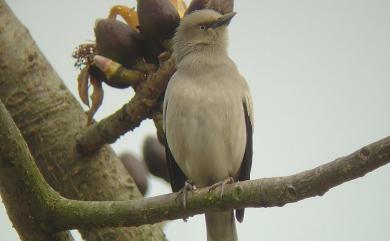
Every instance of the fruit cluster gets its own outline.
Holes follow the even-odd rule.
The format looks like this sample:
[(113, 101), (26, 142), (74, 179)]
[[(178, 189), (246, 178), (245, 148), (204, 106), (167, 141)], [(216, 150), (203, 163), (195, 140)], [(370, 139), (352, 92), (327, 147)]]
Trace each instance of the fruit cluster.
[[(96, 21), (94, 32), (96, 39), (95, 43), (83, 44), (78, 47), (72, 55), (76, 60), (75, 66), (81, 69), (78, 79), (78, 88), (80, 97), (84, 104), (89, 106), (88, 89), (89, 83), (93, 86), (92, 101), (92, 105), (88, 113), (89, 121), (91, 121), (92, 117), (101, 104), (103, 99), (103, 95), (102, 82), (103, 82), (114, 88), (127, 88), (133, 83), (143, 80), (148, 74), (152, 73), (158, 68), (159, 62), (159, 55), (166, 51), (170, 51), (170, 41), (182, 17), (196, 10), (207, 8), (216, 10), (224, 14), (233, 11), (233, 0), (193, 0), (187, 8), (183, 0), (137, 0), (137, 9), (120, 6), (114, 6), (110, 11), (108, 18)], [(99, 65), (95, 63), (94, 58), (95, 55), (103, 56), (112, 61), (109, 63), (118, 63), (114, 69), (116, 73), (120, 69), (122, 74), (116, 77), (112, 70), (102, 71)], [(117, 15), (121, 16), (126, 23), (116, 20)]]

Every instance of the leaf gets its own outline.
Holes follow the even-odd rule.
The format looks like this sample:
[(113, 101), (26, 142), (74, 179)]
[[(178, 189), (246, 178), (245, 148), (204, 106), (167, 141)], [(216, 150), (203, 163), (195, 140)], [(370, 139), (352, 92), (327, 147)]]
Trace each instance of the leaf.
[(80, 98), (85, 105), (89, 106), (88, 91), (88, 85), (89, 75), (88, 71), (89, 69), (89, 65), (86, 65), (81, 71), (78, 76), (78, 91)]
[(91, 83), (93, 86), (93, 92), (91, 97), (92, 103), (91, 107), (88, 112), (87, 114), (88, 116), (88, 124), (89, 126), (92, 122), (92, 119), (94, 115), (101, 105), (102, 103), (104, 94), (101, 81), (98, 80), (93, 77), (91, 77)]
[(184, 1), (182, 0), (170, 0), (173, 5), (176, 9), (179, 14), (179, 15), (181, 19), (184, 15), (187, 8), (187, 7)]

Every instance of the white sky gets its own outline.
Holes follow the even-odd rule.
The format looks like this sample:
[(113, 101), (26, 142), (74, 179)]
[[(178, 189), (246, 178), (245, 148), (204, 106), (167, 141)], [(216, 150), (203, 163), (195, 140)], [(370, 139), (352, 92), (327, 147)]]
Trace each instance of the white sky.
[[(230, 26), (230, 53), (249, 83), (254, 98), (255, 118), (253, 178), (287, 175), (311, 168), (352, 152), (364, 145), (390, 135), (390, 1), (386, 0), (273, 0), (261, 1), (235, 1), (237, 14)], [(323, 197), (309, 199), (280, 208), (248, 209), (244, 223), (238, 225), (239, 241), (259, 240), (264, 241), (328, 241), (364, 241), (369, 240), (390, 241), (390, 166), (388, 165), (362, 178), (333, 189)], [(91, 0), (46, 1), (42, 0), (7, 0), (11, 7), (27, 27), (46, 56), (72, 92), (76, 95), (76, 71), (73, 66), (72, 51), (79, 44), (93, 39), (93, 28), (95, 19), (105, 17), (111, 6), (118, 4), (134, 6), (135, 1)], [(169, 223), (165, 229), (169, 241), (181, 240), (192, 241), (206, 240), (203, 216), (198, 216), (185, 223), (180, 220)], [(133, 150), (138, 156), (144, 136), (155, 132), (152, 122), (146, 122), (139, 128), (123, 137), (113, 146), (116, 151)], [(97, 112), (97, 119), (107, 116), (128, 101), (131, 93), (126, 90), (112, 90), (105, 86), (105, 96), (103, 107)], [(8, 219), (3, 208), (0, 208), (0, 233), (3, 240), (12, 241), (19, 240)], [(150, 196), (169, 192), (169, 187), (153, 178)]]

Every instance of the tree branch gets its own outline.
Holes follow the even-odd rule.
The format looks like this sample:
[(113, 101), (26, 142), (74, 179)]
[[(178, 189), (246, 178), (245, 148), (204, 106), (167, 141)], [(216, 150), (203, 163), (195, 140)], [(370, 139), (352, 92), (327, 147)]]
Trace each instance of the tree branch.
[[(137, 226), (158, 222), (169, 219), (176, 219), (203, 213), (208, 211), (234, 209), (248, 207), (266, 207), (281, 206), (307, 198), (322, 195), (332, 188), (345, 182), (362, 176), (390, 162), (390, 136), (364, 147), (357, 151), (347, 156), (339, 158), (334, 161), (294, 175), (283, 177), (265, 178), (232, 184), (225, 186), (223, 196), (220, 188), (210, 191), (207, 187), (189, 193), (187, 200), (187, 208), (183, 208), (182, 197), (175, 193), (144, 199), (124, 201), (78, 201), (62, 198), (50, 188), (38, 171), (34, 161), (28, 150), (15, 125), (11, 123), (10, 118), (1, 118), (0, 122), (2, 142), (8, 148), (0, 148), (0, 156), (7, 157), (1, 159), (1, 173), (5, 170), (4, 166), (15, 172), (14, 179), (20, 179), (21, 190), (32, 190), (32, 201), (39, 199), (38, 212), (31, 210), (31, 215), (38, 217), (42, 221), (41, 225), (46, 225), (53, 230), (60, 231), (76, 228), (112, 227), (129, 226)], [(0, 116), (8, 116), (4, 107), (0, 104)], [(15, 136), (7, 133), (17, 133), (18, 142), (15, 142)], [(18, 155), (11, 155), (6, 153), (18, 153)]]
[(56, 232), (49, 222), (45, 222), (45, 215), (48, 210), (45, 206), (45, 201), (52, 200), (59, 196), (45, 181), (39, 172), (24, 140), (2, 102), (0, 100), (0, 138), (1, 142), (0, 149), (0, 192), (9, 216), (21, 239), (21, 240), (38, 241), (64, 241), (73, 240), (67, 232)]
[[(139, 200), (112, 202), (97, 202), (65, 201), (60, 202), (54, 214), (64, 222), (54, 224), (61, 230), (82, 227), (105, 226), (136, 226), (168, 220), (183, 218), (209, 211), (254, 207), (278, 207), (312, 197), (321, 196), (330, 189), (343, 183), (360, 177), (390, 162), (390, 136), (364, 147), (349, 155), (307, 171), (302, 172), (289, 176), (257, 179), (224, 186), (224, 193), (221, 198), (221, 188), (210, 191), (207, 187), (189, 193), (186, 208), (183, 207), (182, 198), (176, 193)], [(79, 216), (72, 215), (80, 212)]]
[(99, 122), (92, 125), (77, 139), (77, 148), (79, 152), (85, 154), (92, 153), (100, 148), (102, 145), (114, 143), (120, 136), (133, 129), (139, 126), (140, 123), (150, 115), (158, 100), (162, 93), (164, 92), (170, 78), (175, 70), (175, 59), (172, 57), (160, 64), (160, 68), (155, 73), (150, 75), (146, 81), (137, 89), (139, 89), (129, 103), (125, 104), (122, 108)]
[[(24, 140), (28, 143), (28, 147), (47, 183), (62, 195), (70, 199), (85, 200), (127, 200), (142, 197), (128, 172), (109, 146), (105, 146), (92, 155), (85, 156), (79, 154), (75, 147), (76, 136), (84, 130), (87, 119), (85, 114), (78, 101), (74, 98), (58, 75), (53, 69), (36, 45), (28, 31), (18, 20), (6, 4), (4, 0), (0, 0), (0, 98), (8, 110), (23, 136)], [(93, 241), (122, 240), (139, 240), (160, 241), (165, 240), (164, 235), (159, 225), (145, 225), (138, 228), (100, 228), (79, 230), (84, 240)], [(21, 208), (30, 201), (17, 197), (10, 202), (6, 209), (10, 215), (13, 210), (19, 213), (22, 219), (30, 219)], [(18, 229), (19, 234), (22, 239), (23, 233), (27, 233), (25, 240), (34, 241), (25, 230)], [(44, 223), (36, 219), (30, 221), (35, 223), (35, 227)], [(22, 192), (26, 190), (17, 188), (12, 190), (16, 196), (18, 192)], [(4, 185), (11, 185), (9, 181), (0, 182), (0, 187)], [(0, 149), (5, 144), (0, 136)], [(9, 175), (16, 178), (20, 176), (14, 173)]]

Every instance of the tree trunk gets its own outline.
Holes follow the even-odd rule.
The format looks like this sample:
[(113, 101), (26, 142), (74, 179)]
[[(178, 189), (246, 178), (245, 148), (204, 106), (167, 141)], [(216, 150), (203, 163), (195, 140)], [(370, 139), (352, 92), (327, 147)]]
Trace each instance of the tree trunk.
[(58, 194), (51, 189), (40, 174), (38, 169), (34, 162), (32, 157), (24, 140), (2, 102), (0, 100), (0, 138), (1, 142), (0, 149), (0, 193), (5, 206), (7, 209), (7, 213), (14, 226), (18, 231), (21, 240), (26, 241), (68, 241), (73, 240), (69, 232), (58, 232), (52, 228), (52, 222), (48, 222), (47, 213), (49, 212), (47, 202), (55, 199)]
[[(12, 116), (28, 145), (31, 152), (35, 159), (40, 170), (47, 181), (51, 186), (65, 197), (72, 199), (87, 200), (124, 200), (138, 198), (142, 198), (133, 181), (109, 146), (105, 146), (96, 153), (88, 156), (82, 156), (76, 151), (75, 142), (77, 134), (86, 128), (86, 116), (78, 102), (69, 92), (64, 84), (37, 47), (26, 28), (20, 23), (3, 0), (0, 0), (0, 98)], [(145, 225), (138, 228), (110, 228), (87, 230), (81, 230), (83, 238), (91, 241), (128, 240), (164, 240), (164, 236), (160, 228), (154, 225)], [(15, 208), (19, 205), (13, 202)]]

